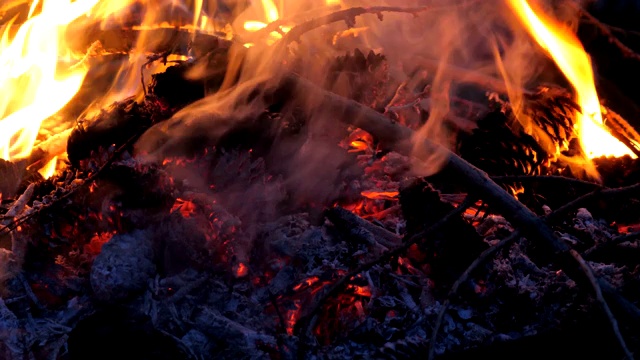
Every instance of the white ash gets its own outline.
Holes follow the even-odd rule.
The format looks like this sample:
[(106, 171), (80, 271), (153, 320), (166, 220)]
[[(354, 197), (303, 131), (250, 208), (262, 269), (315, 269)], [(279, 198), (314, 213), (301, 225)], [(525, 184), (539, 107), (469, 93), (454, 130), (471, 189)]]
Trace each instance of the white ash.
[(117, 234), (103, 246), (101, 252), (96, 258), (91, 268), (90, 281), (93, 292), (98, 299), (107, 302), (116, 302), (126, 299), (143, 291), (147, 284), (148, 280), (152, 278), (156, 270), (153, 260), (154, 256), (149, 231), (138, 230), (128, 234)]
[(25, 333), (23, 330), (19, 320), (16, 316), (6, 305), (4, 301), (0, 297), (0, 357), (3, 359), (21, 359), (25, 354), (24, 350), (25, 340)]
[(268, 355), (256, 348), (260, 343), (275, 344), (276, 342), (275, 338), (269, 335), (259, 333), (252, 329), (247, 327), (220, 314), (214, 311), (205, 308), (195, 319), (195, 327), (201, 332), (207, 335), (211, 338), (219, 342), (223, 342), (227, 349), (225, 353), (229, 355), (241, 355), (252, 354), (252, 358), (263, 358), (268, 359)]
[[(601, 219), (595, 219), (589, 211), (584, 208), (580, 208), (577, 213), (573, 221), (573, 229), (586, 235), (589, 241), (596, 243), (609, 242), (618, 232), (610, 226), (607, 222)], [(569, 243), (578, 244), (573, 241), (569, 241)], [(578, 240), (576, 237), (572, 240)]]

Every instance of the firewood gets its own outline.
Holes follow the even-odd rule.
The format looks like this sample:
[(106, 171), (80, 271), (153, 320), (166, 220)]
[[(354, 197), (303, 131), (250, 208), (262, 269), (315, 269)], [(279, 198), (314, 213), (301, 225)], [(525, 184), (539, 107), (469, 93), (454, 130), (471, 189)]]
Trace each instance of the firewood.
[[(83, 29), (86, 36), (69, 38), (69, 47), (83, 54), (92, 42), (99, 41), (106, 52), (125, 53), (135, 49), (137, 41), (144, 32), (145, 39), (153, 39), (144, 44), (148, 46), (143, 50), (153, 53), (163, 53), (168, 52), (176, 54), (189, 55), (190, 51), (192, 55), (199, 57), (217, 49), (230, 47), (232, 42), (214, 34), (199, 32), (195, 33), (177, 28), (162, 28), (141, 30), (129, 28), (107, 29), (101, 29), (100, 24), (96, 24), (93, 28)], [(68, 33), (74, 30), (69, 28)]]

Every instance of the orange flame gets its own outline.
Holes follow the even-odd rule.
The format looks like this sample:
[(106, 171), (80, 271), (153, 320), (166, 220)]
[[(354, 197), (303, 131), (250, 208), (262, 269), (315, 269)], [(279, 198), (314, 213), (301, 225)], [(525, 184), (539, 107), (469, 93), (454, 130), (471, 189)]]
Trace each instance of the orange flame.
[(43, 178), (47, 179), (54, 175), (55, 174), (58, 156), (54, 156), (51, 160), (49, 160), (45, 166), (41, 169), (37, 171), (43, 176)]
[(393, 200), (397, 200), (399, 193), (398, 191), (378, 191), (366, 190), (361, 192), (361, 195), (369, 199), (378, 199)]
[[(0, 92), (2, 96), (0, 100), (0, 159), (11, 160), (27, 157), (31, 152), (37, 137), (42, 121), (58, 112), (78, 91), (88, 70), (81, 62), (71, 61), (71, 53), (64, 41), (64, 32), (68, 24), (91, 10), (99, 0), (43, 0), (33, 2), (26, 22), (21, 25), (14, 37), (10, 35), (11, 22), (4, 28), (0, 42), (0, 65), (3, 70), (0, 74)], [(33, 14), (36, 7), (40, 2), (42, 6), (41, 11), (37, 16)]]
[(536, 13), (526, 0), (508, 0), (509, 5), (530, 34), (543, 49), (545, 49), (575, 89), (576, 95), (576, 103), (582, 107), (582, 113), (577, 115), (576, 127), (583, 150), (590, 159), (601, 156), (618, 156), (629, 155), (635, 159), (635, 154), (626, 146), (607, 131), (603, 122), (600, 104), (594, 82), (593, 72), (590, 59), (579, 40), (573, 32), (547, 17), (541, 12)]

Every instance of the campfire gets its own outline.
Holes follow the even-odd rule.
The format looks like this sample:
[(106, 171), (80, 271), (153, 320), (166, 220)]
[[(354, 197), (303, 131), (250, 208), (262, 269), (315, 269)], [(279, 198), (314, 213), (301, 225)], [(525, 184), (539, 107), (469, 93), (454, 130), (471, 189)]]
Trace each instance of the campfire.
[(632, 358), (639, 351), (640, 137), (634, 104), (597, 72), (609, 57), (627, 59), (619, 71), (633, 71), (640, 57), (622, 34), (633, 31), (601, 22), (597, 7), (574, 1), (383, 0), (373, 3), (357, 0), (17, 0), (0, 4), (0, 246), (0, 354), (2, 359), (112, 359), (311, 358), (440, 359), (549, 357)]

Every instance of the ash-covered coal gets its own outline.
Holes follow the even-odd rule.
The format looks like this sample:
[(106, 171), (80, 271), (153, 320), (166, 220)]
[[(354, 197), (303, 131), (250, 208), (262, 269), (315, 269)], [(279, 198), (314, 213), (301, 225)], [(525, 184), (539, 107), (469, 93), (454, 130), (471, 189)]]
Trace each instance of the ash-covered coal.
[(117, 234), (103, 246), (100, 253), (94, 261), (91, 269), (90, 278), (93, 291), (95, 295), (100, 301), (111, 302), (118, 302), (137, 295), (144, 291), (148, 281), (154, 276), (156, 269), (154, 262), (153, 240), (151, 232), (142, 230), (126, 234)]

